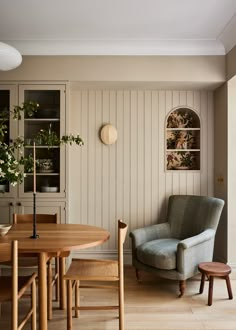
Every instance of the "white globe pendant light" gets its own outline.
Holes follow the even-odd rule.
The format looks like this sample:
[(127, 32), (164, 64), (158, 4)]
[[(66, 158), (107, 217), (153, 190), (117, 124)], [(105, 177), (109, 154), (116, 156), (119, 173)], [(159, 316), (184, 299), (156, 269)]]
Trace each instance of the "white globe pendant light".
[(0, 42), (0, 70), (5, 71), (11, 70), (17, 67), (21, 64), (22, 60), (22, 57), (18, 50), (11, 46), (2, 42)]

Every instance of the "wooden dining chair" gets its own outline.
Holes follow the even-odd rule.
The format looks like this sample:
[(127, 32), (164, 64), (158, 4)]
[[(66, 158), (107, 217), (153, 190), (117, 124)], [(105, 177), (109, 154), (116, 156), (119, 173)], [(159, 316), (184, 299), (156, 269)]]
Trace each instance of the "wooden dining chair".
[[(54, 254), (50, 254), (50, 257), (47, 263), (47, 282), (48, 280), (47, 289), (47, 314), (48, 320), (52, 319), (52, 308), (53, 292), (53, 288), (55, 285), (55, 300), (58, 301), (60, 292), (59, 265), (59, 257)], [(27, 268), (38, 267), (38, 258), (33, 255), (30, 258), (28, 254), (27, 257), (20, 257), (19, 262), (19, 268)], [(37, 214), (36, 219), (37, 223), (58, 223), (58, 214)], [(33, 214), (13, 214), (13, 224), (22, 223), (33, 223)], [(55, 269), (53, 275), (52, 268), (52, 261), (53, 257), (55, 261)]]
[[(6, 243), (0, 243), (0, 262), (9, 262), (11, 265), (11, 276), (0, 276), (0, 303), (11, 302), (11, 330), (18, 330), (22, 329), (29, 319), (31, 319), (31, 329), (36, 330), (36, 282), (35, 280), (37, 275), (34, 273), (29, 276), (24, 276), (18, 277), (18, 241), (14, 241)], [(20, 298), (24, 295), (27, 289), (27, 296), (30, 288), (30, 294), (31, 300), (30, 307), (27, 312), (27, 313), (21, 321), (19, 321), (18, 314), (18, 305)]]
[[(127, 231), (127, 225), (120, 220), (118, 220), (118, 260), (107, 260), (85, 259), (73, 259), (69, 268), (64, 277), (64, 278), (67, 283), (67, 330), (72, 330), (72, 309), (75, 309), (75, 317), (79, 317), (79, 310), (86, 310), (119, 309), (119, 330), (124, 330), (124, 286), (123, 253), (123, 246)], [(90, 306), (80, 306), (79, 299), (79, 288), (93, 288), (118, 289), (118, 304), (114, 306), (115, 305), (100, 306), (102, 305)], [(75, 303), (73, 308), (72, 306), (72, 297), (73, 289), (75, 292)], [(111, 285), (110, 282), (117, 282), (119, 285)], [(86, 281), (86, 285), (81, 285), (82, 281)], [(87, 285), (87, 281), (92, 284)], [(108, 282), (108, 285), (104, 285), (104, 283)]]

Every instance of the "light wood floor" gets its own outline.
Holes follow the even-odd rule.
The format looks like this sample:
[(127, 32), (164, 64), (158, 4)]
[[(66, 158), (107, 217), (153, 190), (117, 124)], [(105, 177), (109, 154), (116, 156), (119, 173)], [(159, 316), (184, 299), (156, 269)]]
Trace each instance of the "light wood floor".
[[(233, 293), (235, 293), (235, 299), (229, 301), (226, 288), (225, 281), (220, 279), (215, 279), (212, 306), (207, 306), (208, 283), (205, 284), (205, 289), (202, 295), (198, 294), (200, 283), (200, 278), (199, 276), (187, 281), (187, 286), (185, 296), (181, 298), (177, 298), (178, 290), (178, 282), (161, 279), (149, 274), (143, 274), (143, 279), (142, 283), (137, 283), (135, 277), (135, 272), (130, 265), (125, 268), (125, 318), (126, 330), (201, 330), (236, 330), (236, 278), (231, 277), (231, 282)], [(118, 330), (117, 311), (82, 311), (79, 319), (73, 318), (73, 325), (74, 329), (87, 330)], [(93, 292), (86, 290), (81, 292), (81, 302), (85, 304), (92, 301), (104, 303), (112, 300), (117, 301), (114, 292), (97, 290)], [(57, 309), (57, 304), (54, 302), (53, 320), (49, 321), (49, 330), (59, 330), (66, 329), (66, 312)], [(0, 330), (5, 330), (9, 329), (9, 306), (3, 304), (0, 325)]]

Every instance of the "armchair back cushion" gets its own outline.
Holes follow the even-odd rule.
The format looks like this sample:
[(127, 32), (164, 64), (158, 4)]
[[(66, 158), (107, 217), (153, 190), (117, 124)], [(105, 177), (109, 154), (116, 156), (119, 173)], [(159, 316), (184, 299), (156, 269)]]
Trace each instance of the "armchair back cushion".
[(167, 221), (170, 225), (171, 237), (177, 239), (182, 240), (199, 234), (207, 229), (212, 229), (216, 230), (220, 217), (222, 210), (222, 200), (214, 198), (202, 196), (174, 195), (169, 198), (167, 217)]

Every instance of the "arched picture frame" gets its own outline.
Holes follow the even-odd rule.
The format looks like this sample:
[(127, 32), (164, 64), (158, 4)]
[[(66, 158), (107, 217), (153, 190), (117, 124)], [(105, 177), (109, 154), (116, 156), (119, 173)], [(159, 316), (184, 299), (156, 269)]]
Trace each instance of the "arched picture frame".
[(192, 109), (187, 107), (179, 107), (172, 110), (168, 115), (166, 119), (166, 170), (200, 170), (200, 147), (201, 131), (200, 118), (198, 114)]

